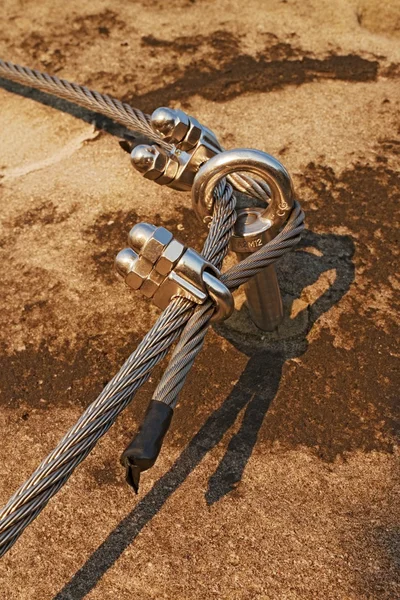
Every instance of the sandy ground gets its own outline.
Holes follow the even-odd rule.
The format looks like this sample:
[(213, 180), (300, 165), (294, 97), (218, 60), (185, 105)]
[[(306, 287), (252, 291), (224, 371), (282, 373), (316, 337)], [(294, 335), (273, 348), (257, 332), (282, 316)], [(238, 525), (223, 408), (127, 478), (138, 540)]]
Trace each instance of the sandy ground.
[[(400, 146), (400, 2), (389, 0), (383, 7), (374, 0), (201, 1), (66, 2), (2, 0), (0, 55), (5, 59), (47, 71), (109, 93), (149, 112), (160, 105), (182, 107), (212, 128), (226, 147), (257, 147), (276, 155), (289, 168), (307, 215), (308, 230), (299, 249), (279, 265), (287, 319), (276, 335), (261, 335), (248, 320), (241, 293), (236, 297), (238, 312), (223, 326), (213, 330), (184, 390), (158, 464), (143, 477), (140, 495), (135, 497), (125, 483), (118, 457), (138, 425), (160, 374), (160, 369), (53, 501), (13, 547), (0, 566), (0, 598), (7, 600), (152, 599), (391, 600), (400, 597), (399, 556), (399, 488), (395, 430), (398, 413), (396, 276)], [(140, 219), (162, 223), (198, 249), (204, 237), (191, 210), (189, 195), (158, 187), (136, 175), (118, 144), (118, 130), (90, 113), (31, 90), (0, 81), (1, 310), (0, 315), (0, 504), (6, 501), (100, 391), (157, 317), (158, 311), (112, 276), (112, 264), (131, 226)]]

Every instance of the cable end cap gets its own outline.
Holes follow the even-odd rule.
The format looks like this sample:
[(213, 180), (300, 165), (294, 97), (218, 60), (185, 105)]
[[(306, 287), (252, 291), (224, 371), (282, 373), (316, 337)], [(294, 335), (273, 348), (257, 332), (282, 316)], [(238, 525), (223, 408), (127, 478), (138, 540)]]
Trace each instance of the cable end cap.
[(138, 432), (129, 445), (122, 454), (121, 459), (121, 463), (126, 469), (126, 482), (138, 493), (140, 477), (141, 472), (148, 470), (154, 465), (160, 452), (164, 437), (167, 432), (170, 425), (173, 413), (173, 409), (168, 405), (159, 401), (151, 400), (143, 422)]
[(126, 469), (126, 482), (131, 486), (137, 495), (139, 491), (139, 486), (141, 469), (138, 465), (132, 464), (128, 464), (127, 460)]

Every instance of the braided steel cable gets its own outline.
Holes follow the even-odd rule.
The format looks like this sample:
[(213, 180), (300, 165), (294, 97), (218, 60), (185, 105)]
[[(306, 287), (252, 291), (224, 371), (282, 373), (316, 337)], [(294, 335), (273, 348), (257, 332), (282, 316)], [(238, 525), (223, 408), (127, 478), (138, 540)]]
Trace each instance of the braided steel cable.
[[(7, 552), (26, 528), (40, 513), (54, 494), (64, 485), (74, 470), (86, 457), (132, 399), (135, 393), (148, 378), (155, 365), (166, 356), (172, 344), (181, 338), (171, 358), (171, 363), (157, 389), (160, 399), (174, 406), (187, 374), (202, 346), (214, 308), (210, 301), (199, 307), (187, 299), (174, 299), (139, 345), (93, 403), (86, 410), (57, 446), (13, 496), (0, 512), (0, 556)], [(151, 128), (149, 116), (115, 99), (62, 79), (0, 60), (0, 76), (48, 92), (104, 114), (127, 127), (139, 132), (169, 150), (173, 149)], [(220, 279), (233, 290), (293, 247), (297, 242), (303, 223), (304, 216), (297, 204), (287, 225), (279, 235), (261, 249), (224, 274)], [(235, 219), (235, 202), (230, 185), (223, 179), (215, 189), (215, 213), (203, 251), (204, 257), (219, 268), (226, 254)], [(262, 200), (268, 200), (269, 190), (267, 185), (244, 174), (235, 173), (226, 178), (239, 190)]]
[(148, 138), (166, 149), (170, 150), (174, 147), (165, 141), (155, 132), (150, 123), (150, 116), (108, 95), (93, 91), (88, 88), (51, 75), (0, 59), (0, 76), (21, 84), (26, 85), (65, 99), (109, 117), (128, 128), (143, 134)]
[[(203, 345), (205, 336), (210, 325), (210, 320), (216, 308), (210, 300), (205, 303), (197, 308), (187, 323), (173, 352), (168, 365), (153, 395), (153, 400), (164, 402), (174, 408), (178, 401), (178, 397), (196, 357)], [(250, 278), (285, 254), (299, 242), (301, 233), (304, 228), (304, 214), (297, 200), (291, 214), (285, 226), (277, 236), (258, 251), (234, 266), (221, 276), (221, 280), (232, 291), (247, 282)]]

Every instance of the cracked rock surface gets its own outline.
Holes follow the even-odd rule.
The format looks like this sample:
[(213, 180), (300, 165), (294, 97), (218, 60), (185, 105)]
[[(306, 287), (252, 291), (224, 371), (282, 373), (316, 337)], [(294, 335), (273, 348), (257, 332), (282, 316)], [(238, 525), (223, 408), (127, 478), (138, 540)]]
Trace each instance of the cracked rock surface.
[[(161, 104), (182, 108), (210, 127), (225, 147), (257, 147), (277, 156), (293, 175), (296, 191), (305, 209), (308, 229), (299, 247), (278, 266), (287, 317), (277, 332), (264, 335), (250, 323), (241, 290), (236, 295), (237, 312), (224, 325), (213, 328), (184, 388), (159, 460), (143, 477), (138, 498), (125, 483), (119, 456), (139, 424), (162, 371), (159, 367), (122, 416), (0, 563), (0, 598), (7, 600), (194, 599), (391, 600), (400, 596), (399, 557), (398, 389), (398, 281), (396, 269), (400, 188), (400, 6), (393, 0), (380, 7), (374, 0), (238, 1), (194, 0), (70, 3), (3, 0), (0, 57), (48, 72), (115, 96), (149, 113)], [(115, 254), (126, 245), (127, 232), (139, 220), (169, 227), (183, 242), (199, 249), (205, 236), (192, 211), (189, 195), (155, 185), (136, 174), (118, 143), (120, 128), (86, 110), (0, 79), (0, 433), (0, 504), (26, 479), (111, 378), (160, 313), (141, 296), (130, 292), (111, 272)]]

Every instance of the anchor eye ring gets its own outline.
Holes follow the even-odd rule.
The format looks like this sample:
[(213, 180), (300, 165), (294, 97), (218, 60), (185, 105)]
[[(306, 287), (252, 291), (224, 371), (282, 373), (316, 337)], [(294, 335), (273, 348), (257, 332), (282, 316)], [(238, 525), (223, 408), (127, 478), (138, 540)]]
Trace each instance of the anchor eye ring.
[(272, 223), (271, 229), (278, 230), (286, 221), (294, 205), (294, 193), (292, 181), (285, 167), (274, 157), (262, 151), (254, 149), (241, 148), (225, 151), (215, 155), (202, 165), (195, 177), (192, 188), (192, 203), (195, 213), (203, 223), (209, 223), (214, 211), (214, 199), (213, 192), (219, 180), (234, 172), (249, 172), (267, 183), (271, 191), (271, 199), (268, 205), (261, 215), (261, 219)]

